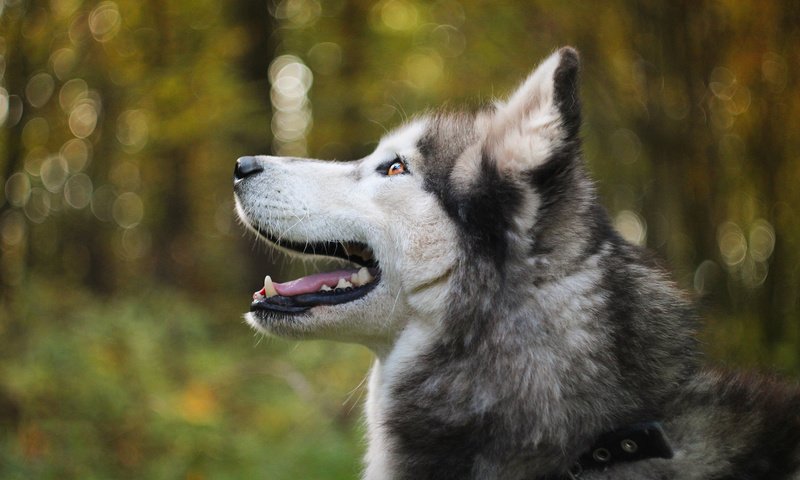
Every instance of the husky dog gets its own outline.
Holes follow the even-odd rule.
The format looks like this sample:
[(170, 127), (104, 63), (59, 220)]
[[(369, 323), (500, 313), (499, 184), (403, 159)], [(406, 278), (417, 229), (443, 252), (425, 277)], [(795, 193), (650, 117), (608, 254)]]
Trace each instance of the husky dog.
[(469, 113), (442, 111), (415, 119), (384, 137), (373, 153), (358, 161), (338, 162), (264, 156), (239, 158), (235, 171), (236, 209), (243, 223), (277, 248), (298, 256), (323, 256), (340, 258), (344, 267), (279, 284), (267, 277), (245, 318), (257, 330), (290, 339), (322, 338), (361, 343), (376, 353), (366, 408), (369, 441), (364, 479), (800, 479), (800, 392), (770, 380), (704, 370), (699, 365), (693, 308), (687, 298), (645, 252), (625, 242), (613, 229), (583, 165), (580, 146), (579, 61), (577, 51), (564, 47), (542, 62), (509, 98)]

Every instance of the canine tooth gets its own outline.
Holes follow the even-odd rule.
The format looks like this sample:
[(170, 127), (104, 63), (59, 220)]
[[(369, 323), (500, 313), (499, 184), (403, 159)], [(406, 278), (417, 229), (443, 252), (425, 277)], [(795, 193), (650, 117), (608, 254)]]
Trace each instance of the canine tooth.
[(348, 287), (352, 287), (352, 283), (347, 280), (343, 278), (340, 278), (335, 288), (339, 289), (343, 289)]
[(327, 285), (323, 284), (320, 288), (319, 291), (330, 291), (333, 289)]
[(277, 296), (278, 294), (269, 275), (267, 275), (264, 280), (264, 284), (265, 296), (268, 297)]
[(350, 278), (350, 282), (354, 285), (357, 286), (361, 286), (362, 284), (360, 280), (358, 273), (353, 273)]
[(370, 282), (373, 278), (372, 276), (366, 267), (362, 267), (358, 272), (358, 276), (359, 282), (360, 285), (364, 285)]

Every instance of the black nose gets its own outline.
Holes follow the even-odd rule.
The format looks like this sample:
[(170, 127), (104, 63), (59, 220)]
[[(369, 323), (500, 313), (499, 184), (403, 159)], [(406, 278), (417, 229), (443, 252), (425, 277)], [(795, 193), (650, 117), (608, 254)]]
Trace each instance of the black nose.
[(236, 162), (234, 173), (234, 180), (239, 180), (251, 175), (261, 172), (263, 168), (257, 158), (252, 156), (245, 156), (239, 158)]

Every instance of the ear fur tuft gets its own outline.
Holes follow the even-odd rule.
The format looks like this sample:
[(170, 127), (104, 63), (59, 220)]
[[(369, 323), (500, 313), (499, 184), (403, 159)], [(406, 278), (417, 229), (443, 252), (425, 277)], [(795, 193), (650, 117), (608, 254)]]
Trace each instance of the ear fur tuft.
[(504, 102), (498, 102), (489, 123), (488, 134), (486, 138), (485, 151), (502, 171), (529, 171), (547, 161), (551, 154), (565, 144), (577, 142), (580, 123), (580, 104), (578, 95), (579, 81), (579, 56), (577, 51), (570, 47), (563, 47), (543, 61), (511, 96)]

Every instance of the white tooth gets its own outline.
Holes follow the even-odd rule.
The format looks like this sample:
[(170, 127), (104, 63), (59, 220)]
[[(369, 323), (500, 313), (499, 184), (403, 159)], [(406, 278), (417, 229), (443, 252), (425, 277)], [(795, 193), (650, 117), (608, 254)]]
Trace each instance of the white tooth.
[(319, 291), (330, 291), (333, 289), (327, 285), (323, 284), (320, 288)]
[(373, 278), (372, 276), (366, 267), (363, 267), (359, 270), (358, 275), (360, 285), (364, 285), (370, 282)]
[(342, 289), (350, 287), (352, 287), (352, 284), (344, 278), (340, 278), (335, 288), (338, 289)]
[(270, 276), (266, 276), (264, 280), (264, 284), (265, 296), (267, 297), (271, 297), (279, 295), (274, 286)]
[(350, 278), (350, 282), (355, 286), (361, 286), (362, 283), (361, 282), (358, 273), (353, 273)]

